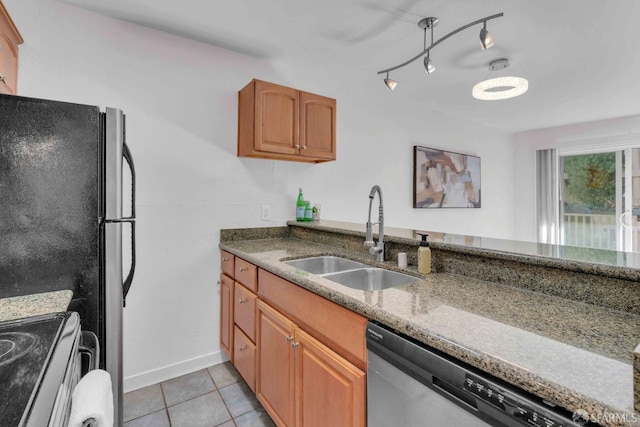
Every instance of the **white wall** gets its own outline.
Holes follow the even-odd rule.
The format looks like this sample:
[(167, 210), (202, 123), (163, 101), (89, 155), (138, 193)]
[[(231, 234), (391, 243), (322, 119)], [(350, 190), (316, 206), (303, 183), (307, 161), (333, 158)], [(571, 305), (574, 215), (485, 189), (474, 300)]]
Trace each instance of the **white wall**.
[(632, 116), (619, 118), (596, 121), (522, 132), (514, 135), (514, 161), (515, 209), (514, 240), (537, 241), (536, 218), (536, 172), (535, 168), (536, 158), (536, 150), (555, 148), (560, 149), (583, 147), (599, 148), (603, 146), (609, 147), (613, 150), (618, 146), (632, 143), (640, 145), (640, 116)]
[[(308, 198), (323, 205), (323, 218), (365, 222), (368, 206), (368, 192), (372, 185), (379, 184), (384, 191), (386, 223), (391, 226), (431, 229), (456, 233), (511, 238), (513, 234), (512, 150), (509, 135), (434, 112), (404, 100), (401, 91), (389, 92), (374, 71), (314, 64), (283, 63), (258, 59), (102, 16), (51, 0), (3, 0), (26, 41), (20, 48), (19, 94), (123, 109), (127, 116), (127, 139), (135, 158), (138, 177), (138, 269), (125, 311), (124, 350), (125, 389), (130, 390), (222, 361), (218, 345), (218, 318), (219, 232), (220, 228), (281, 225), (294, 216), (294, 202), (300, 185)], [(338, 161), (319, 165), (236, 158), (237, 91), (254, 77), (338, 98)], [(482, 160), (482, 209), (414, 210), (412, 206), (412, 145), (422, 145), (481, 156)], [(266, 223), (259, 220), (260, 205), (271, 204), (274, 220)]]

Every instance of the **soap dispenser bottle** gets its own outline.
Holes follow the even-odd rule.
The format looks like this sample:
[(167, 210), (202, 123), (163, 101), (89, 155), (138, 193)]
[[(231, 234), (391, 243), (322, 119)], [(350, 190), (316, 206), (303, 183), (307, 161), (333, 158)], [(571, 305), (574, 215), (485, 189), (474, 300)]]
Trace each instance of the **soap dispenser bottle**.
[(427, 238), (428, 234), (417, 233), (423, 237), (419, 245), (418, 254), (418, 272), (425, 274), (429, 274), (431, 271), (431, 250), (428, 243)]

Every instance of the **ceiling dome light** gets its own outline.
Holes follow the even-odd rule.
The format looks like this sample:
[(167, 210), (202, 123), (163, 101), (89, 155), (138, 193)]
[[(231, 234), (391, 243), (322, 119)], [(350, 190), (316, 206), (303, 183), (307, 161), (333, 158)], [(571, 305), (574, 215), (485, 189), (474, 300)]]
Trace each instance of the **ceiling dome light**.
[(481, 44), (481, 49), (484, 50), (488, 49), (494, 46), (494, 42), (492, 36), (488, 31), (486, 28), (486, 22), (485, 20), (484, 25), (485, 26), (481, 29), (479, 37)]
[[(528, 82), (525, 78), (512, 76), (503, 76), (485, 80), (478, 83), (473, 87), (472, 94), (474, 98), (481, 100), (501, 100), (516, 97), (525, 93), (528, 89)], [(489, 68), (490, 72), (504, 69), (510, 66), (508, 59), (500, 59), (491, 62)]]
[(393, 91), (396, 87), (397, 86), (397, 82), (394, 80), (389, 78), (388, 74), (387, 72), (387, 76), (384, 80), (384, 82), (389, 89)]
[(433, 73), (436, 69), (435, 65), (434, 65), (433, 61), (430, 60), (430, 57), (429, 52), (426, 57), (424, 59), (424, 66), (427, 74), (429, 74)]
[(516, 97), (525, 93), (528, 89), (528, 82), (525, 78), (509, 76), (511, 77), (501, 77), (490, 79), (477, 83), (473, 88), (472, 93), (474, 98), (481, 100), (501, 100)]

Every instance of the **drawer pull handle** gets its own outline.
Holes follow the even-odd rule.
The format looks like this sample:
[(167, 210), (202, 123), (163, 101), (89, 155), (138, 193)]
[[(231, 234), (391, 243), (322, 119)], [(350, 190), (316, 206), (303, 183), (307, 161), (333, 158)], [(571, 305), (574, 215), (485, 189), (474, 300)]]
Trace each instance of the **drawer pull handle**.
[(287, 336), (286, 338), (286, 342), (289, 343), (291, 343), (293, 340), (293, 336)]
[(295, 349), (299, 346), (299, 342), (292, 342), (291, 345), (292, 348)]
[(243, 351), (246, 350), (246, 346), (241, 346), (239, 349), (239, 351)]
[(240, 298), (239, 301), (240, 304), (244, 303), (248, 300), (246, 299)]
[(230, 260), (228, 258), (224, 258), (223, 256), (222, 260), (223, 262), (227, 262)]
[(248, 270), (248, 268), (242, 267), (240, 267), (240, 272), (243, 272)]

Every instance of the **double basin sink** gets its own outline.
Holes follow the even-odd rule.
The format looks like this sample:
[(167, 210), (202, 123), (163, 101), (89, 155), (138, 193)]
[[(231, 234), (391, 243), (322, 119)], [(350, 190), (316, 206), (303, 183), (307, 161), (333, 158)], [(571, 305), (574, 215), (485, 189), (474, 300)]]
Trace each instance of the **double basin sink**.
[(333, 256), (319, 256), (314, 257), (285, 261), (284, 263), (306, 272), (320, 276), (353, 289), (364, 290), (380, 290), (415, 282), (421, 279), (413, 276), (373, 266), (344, 258)]

